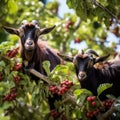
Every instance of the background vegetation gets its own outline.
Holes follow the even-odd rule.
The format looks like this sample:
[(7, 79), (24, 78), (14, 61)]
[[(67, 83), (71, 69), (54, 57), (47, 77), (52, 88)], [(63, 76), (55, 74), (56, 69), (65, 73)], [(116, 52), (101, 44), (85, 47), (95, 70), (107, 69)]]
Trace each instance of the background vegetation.
[[(17, 116), (17, 120), (21, 119), (26, 120), (30, 118), (34, 120), (47, 119), (50, 113), (48, 105), (46, 101), (47, 94), (50, 94), (49, 87), (44, 85), (41, 80), (37, 86), (33, 81), (30, 80), (29, 76), (22, 73), (21, 69), (16, 69), (12, 71), (11, 70), (14, 66), (16, 62), (18, 63), (22, 63), (22, 59), (20, 57), (18, 52), (14, 57), (7, 59), (2, 56), (7, 56), (7, 51), (16, 49), (18, 45), (17, 42), (19, 38), (13, 35), (8, 35), (2, 28), (2, 26), (11, 26), (16, 28), (20, 26), (21, 22), (26, 19), (26, 20), (30, 21), (34, 19), (39, 21), (41, 28), (51, 26), (56, 24), (56, 29), (47, 35), (41, 36), (41, 40), (42, 39), (46, 41), (54, 48), (58, 49), (62, 52), (73, 55), (77, 53), (78, 50), (74, 48), (74, 49), (70, 47), (71, 43), (83, 47), (83, 42), (88, 46), (84, 49), (90, 48), (96, 50), (100, 55), (110, 53), (112, 58), (117, 54), (120, 43), (120, 28), (119, 24), (120, 20), (120, 0), (74, 0), (67, 0), (66, 3), (68, 7), (74, 9), (75, 13), (74, 14), (66, 13), (63, 18), (59, 17), (58, 12), (60, 4), (55, 0), (53, 2), (49, 2), (37, 0), (0, 0), (0, 43), (1, 41), (0, 48), (1, 53), (0, 64), (0, 72), (2, 75), (0, 85), (0, 116), (2, 120), (9, 119), (14, 120)], [(64, 109), (59, 108), (61, 101), (56, 103), (60, 113), (64, 112), (67, 117), (70, 116), (69, 120), (70, 119), (81, 119), (79, 118), (87, 119), (85, 115), (86, 101), (84, 105), (82, 104), (80, 108), (78, 106), (74, 109), (73, 101), (77, 101), (78, 104), (83, 103), (87, 95), (93, 95), (87, 91), (82, 96), (83, 91), (77, 88), (81, 87), (80, 86), (74, 74), (74, 68), (72, 64), (69, 63), (63, 67), (64, 66), (59, 66), (48, 76), (52, 81), (57, 83), (58, 86), (63, 81), (67, 79), (74, 83), (72, 90), (73, 91), (69, 90), (69, 94), (72, 94), (76, 99), (64, 106), (64, 99), (66, 99), (66, 93), (63, 97), (63, 103)], [(16, 99), (16, 95), (12, 102), (8, 101), (3, 103), (3, 96), (10, 94), (11, 88), (17, 87), (18, 95)], [(19, 83), (19, 85), (13, 80), (15, 76), (20, 76), (21, 80)], [(108, 39), (110, 34), (113, 34), (112, 41)], [(24, 85), (24, 90), (21, 89), (21, 85)], [(48, 66), (49, 62), (45, 67), (49, 70)], [(98, 102), (98, 108), (101, 106)], [(6, 117), (2, 114), (8, 115)], [(82, 97), (78, 96), (81, 95)]]

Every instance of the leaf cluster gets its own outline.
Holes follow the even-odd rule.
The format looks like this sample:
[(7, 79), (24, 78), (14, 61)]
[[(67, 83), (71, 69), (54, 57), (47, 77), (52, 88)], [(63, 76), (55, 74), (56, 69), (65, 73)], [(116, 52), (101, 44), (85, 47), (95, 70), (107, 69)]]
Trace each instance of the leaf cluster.
[(67, 0), (67, 6), (68, 4), (69, 8), (73, 8), (76, 12), (77, 15), (80, 16), (81, 19), (85, 21), (87, 21), (87, 19), (90, 19), (91, 20), (95, 18), (93, 17), (97, 17), (98, 18), (98, 22), (99, 21), (103, 22), (102, 21), (107, 25), (108, 25), (110, 17), (111, 18), (119, 18), (119, 12), (118, 8), (119, 10), (120, 8), (118, 4), (120, 3), (119, 0), (112, 1), (112, 2), (109, 0), (104, 1), (100, 0), (96, 1), (98, 0), (80, 0), (82, 1), (77, 0), (71, 1), (73, 0)]

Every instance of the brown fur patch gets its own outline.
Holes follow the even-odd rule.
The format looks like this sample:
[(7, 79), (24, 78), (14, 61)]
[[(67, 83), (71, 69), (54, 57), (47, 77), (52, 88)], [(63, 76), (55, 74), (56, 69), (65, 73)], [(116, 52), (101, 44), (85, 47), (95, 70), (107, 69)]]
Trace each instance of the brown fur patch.
[(32, 23), (29, 23), (24, 26), (27, 27), (34, 28), (36, 26)]
[(83, 58), (89, 57), (88, 56), (88, 54), (77, 54), (76, 57)]

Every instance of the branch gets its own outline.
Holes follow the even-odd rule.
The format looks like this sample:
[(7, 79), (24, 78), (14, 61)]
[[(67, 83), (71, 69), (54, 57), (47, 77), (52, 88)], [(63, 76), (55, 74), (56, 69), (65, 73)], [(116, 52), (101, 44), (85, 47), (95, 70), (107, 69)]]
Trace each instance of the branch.
[(95, 0), (91, 0), (94, 5), (97, 6), (109, 14), (114, 18), (117, 20), (117, 17), (110, 11), (101, 4)]
[(69, 102), (76, 106), (78, 106), (81, 110), (82, 106), (76, 103), (76, 101), (75, 97), (68, 93), (67, 92), (65, 96), (67, 96), (66, 99), (63, 100), (60, 105), (62, 105), (67, 102), (68, 103)]
[(114, 113), (116, 111), (116, 107), (113, 105), (108, 111), (102, 114), (100, 114), (97, 116), (97, 120), (108, 120), (112, 113)]
[(41, 79), (46, 82), (50, 85), (53, 84), (50, 80), (49, 78), (35, 70), (36, 69), (27, 69), (27, 71), (31, 73)]
[(10, 62), (10, 58), (4, 55), (0, 55), (0, 60), (4, 60), (6, 62)]
[[(34, 69), (28, 69), (28, 73), (29, 72), (38, 77), (49, 84), (49, 85), (52, 84), (53, 84), (48, 77), (45, 76)], [(81, 108), (81, 106), (77, 104), (75, 98), (69, 94), (66, 94), (67, 98), (61, 102), (61, 105), (64, 104), (64, 103), (69, 101), (73, 104)]]

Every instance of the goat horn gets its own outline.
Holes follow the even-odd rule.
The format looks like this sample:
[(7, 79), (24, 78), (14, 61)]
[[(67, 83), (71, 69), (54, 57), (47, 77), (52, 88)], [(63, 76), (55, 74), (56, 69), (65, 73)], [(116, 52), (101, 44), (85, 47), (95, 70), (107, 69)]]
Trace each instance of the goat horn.
[(86, 54), (92, 54), (98, 57), (100, 56), (94, 51), (95, 50), (90, 49), (86, 51)]
[(73, 61), (73, 57), (71, 56), (59, 53), (56, 54), (63, 59), (63, 60), (72, 62)]
[(32, 20), (32, 22), (34, 25), (38, 25), (39, 27), (39, 24), (37, 20)]
[(100, 57), (98, 57), (95, 61), (95, 63), (102, 62), (107, 59), (110, 55), (109, 53), (108, 55)]
[(80, 54), (84, 54), (84, 53), (83, 49), (82, 49), (77, 52)]
[(26, 24), (28, 21), (27, 20), (23, 20), (22, 23), (22, 25)]

